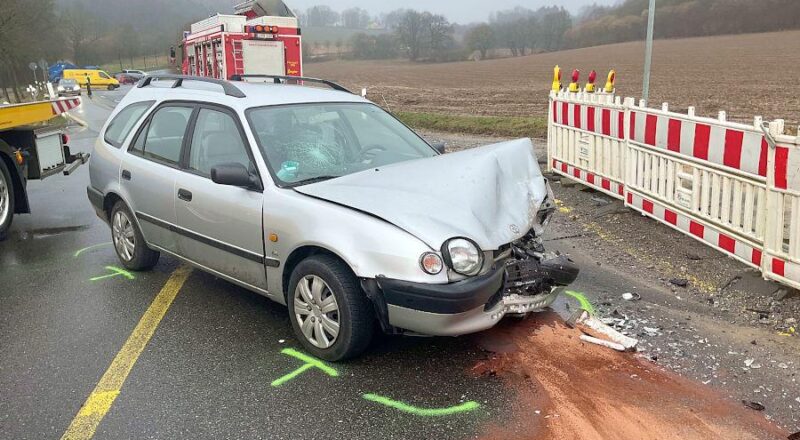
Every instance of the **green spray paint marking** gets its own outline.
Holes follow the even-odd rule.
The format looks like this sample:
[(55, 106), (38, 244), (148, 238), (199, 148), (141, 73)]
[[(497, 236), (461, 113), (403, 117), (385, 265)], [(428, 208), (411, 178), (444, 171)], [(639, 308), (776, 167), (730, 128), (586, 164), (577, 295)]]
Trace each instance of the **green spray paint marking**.
[(106, 242), (104, 243), (97, 244), (90, 246), (86, 247), (79, 250), (74, 253), (74, 257), (77, 257), (82, 253), (86, 251), (90, 250), (104, 246), (110, 245), (113, 243), (111, 242)]
[(304, 365), (289, 373), (275, 380), (271, 384), (272, 387), (277, 387), (295, 378), (304, 372), (312, 368), (317, 368), (332, 377), (337, 377), (338, 373), (335, 369), (326, 365), (321, 361), (317, 359), (287, 347), (280, 352), (293, 357), (304, 362)]
[(431, 417), (442, 416), (446, 416), (464, 412), (469, 412), (481, 407), (476, 401), (470, 401), (454, 406), (443, 408), (420, 408), (382, 396), (368, 393), (362, 396), (364, 399), (381, 404), (388, 407), (396, 409), (400, 411), (419, 416)]
[(115, 266), (106, 266), (105, 269), (110, 271), (113, 273), (105, 275), (91, 278), (90, 277), (90, 281), (96, 281), (109, 278), (118, 276), (122, 276), (129, 280), (135, 279), (135, 276), (131, 273), (123, 269), (119, 268)]
[(592, 315), (596, 314), (594, 308), (591, 303), (582, 293), (573, 291), (567, 291), (564, 293), (576, 299), (579, 303), (582, 309), (586, 310), (588, 312)]

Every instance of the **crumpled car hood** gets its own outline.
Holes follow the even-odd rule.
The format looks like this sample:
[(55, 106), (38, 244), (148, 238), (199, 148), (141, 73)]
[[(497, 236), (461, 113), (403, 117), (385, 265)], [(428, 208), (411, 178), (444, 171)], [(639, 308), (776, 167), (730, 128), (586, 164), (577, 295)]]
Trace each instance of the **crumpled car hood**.
[(446, 240), (455, 237), (465, 237), (473, 240), (484, 250), (494, 250), (521, 237), (534, 226), (537, 212), (547, 194), (546, 183), (535, 157), (531, 139), (520, 139), (423, 159), (412, 160), (363, 171), (339, 178), (294, 188), (298, 192), (346, 206), (374, 215), (412, 234), (434, 249), (439, 249)]

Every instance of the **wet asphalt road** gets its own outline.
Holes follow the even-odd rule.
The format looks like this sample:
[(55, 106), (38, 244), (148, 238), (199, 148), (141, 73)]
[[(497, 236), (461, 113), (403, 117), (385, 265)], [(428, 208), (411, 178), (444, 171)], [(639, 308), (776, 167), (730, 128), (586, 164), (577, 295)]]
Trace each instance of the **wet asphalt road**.
[[(498, 378), (474, 378), (468, 371), (483, 355), (470, 339), (380, 337), (366, 356), (352, 362), (335, 365), (339, 378), (311, 370), (276, 389), (269, 383), (300, 366), (300, 361), (280, 353), (283, 348), (299, 346), (293, 338), (285, 307), (195, 269), (189, 277), (129, 375), (120, 394), (96, 431), (96, 438), (361, 438), (470, 438), (479, 435), (487, 422), (503, 420), (511, 399)], [(84, 166), (71, 176), (57, 176), (28, 185), (33, 214), (16, 216), (9, 239), (0, 244), (0, 428), (2, 438), (27, 439), (60, 438), (178, 263), (175, 259), (163, 256), (153, 272), (136, 273), (133, 281), (121, 276), (90, 280), (111, 273), (106, 266), (118, 266), (107, 226), (95, 216), (87, 200), (88, 166)], [(90, 152), (98, 130), (125, 90), (97, 93), (73, 114), (89, 126), (70, 128), (72, 149)], [(473, 399), (481, 405), (478, 410), (453, 416), (432, 418), (406, 414), (363, 399), (365, 393), (378, 394), (421, 407), (446, 407)]]
[[(133, 367), (113, 405), (97, 428), (95, 439), (146, 438), (394, 439), (481, 438), (489, 425), (508, 426), (515, 409), (514, 393), (498, 377), (473, 375), (470, 370), (487, 356), (472, 337), (446, 338), (379, 337), (365, 356), (350, 362), (333, 365), (340, 375), (333, 378), (313, 369), (275, 389), (270, 382), (300, 367), (301, 362), (280, 352), (284, 348), (300, 348), (292, 334), (285, 307), (195, 269), (189, 277)], [(96, 217), (87, 200), (88, 167), (84, 166), (71, 176), (54, 176), (43, 182), (30, 182), (29, 191), (33, 215), (16, 216), (9, 239), (0, 246), (0, 438), (45, 439), (61, 437), (179, 262), (164, 255), (153, 271), (134, 274), (135, 280), (119, 276), (90, 280), (112, 274), (106, 267), (118, 265), (107, 226)], [(73, 149), (90, 152), (99, 129), (126, 88), (113, 92), (100, 91), (73, 114), (89, 125), (70, 129)], [(573, 289), (584, 292), (615, 291), (633, 286), (645, 297), (651, 287), (625, 274), (600, 268), (590, 254), (571, 255), (583, 270)], [(424, 408), (442, 408), (473, 400), (481, 405), (477, 410), (448, 416), (430, 417), (408, 414), (362, 398), (368, 392)], [(568, 252), (574, 244), (568, 237), (550, 242), (549, 248)], [(570, 231), (557, 231), (557, 235), (567, 237)], [(523, 432), (534, 439), (537, 433)]]

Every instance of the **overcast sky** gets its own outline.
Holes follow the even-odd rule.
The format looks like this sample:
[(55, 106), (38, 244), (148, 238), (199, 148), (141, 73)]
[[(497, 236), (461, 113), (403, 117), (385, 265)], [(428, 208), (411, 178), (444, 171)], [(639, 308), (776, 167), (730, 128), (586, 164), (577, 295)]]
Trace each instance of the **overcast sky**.
[(355, 6), (363, 8), (374, 14), (401, 8), (410, 8), (443, 14), (451, 21), (464, 24), (479, 21), (485, 21), (491, 12), (499, 10), (509, 9), (519, 5), (531, 9), (553, 5), (563, 6), (571, 12), (576, 13), (583, 6), (595, 3), (600, 4), (615, 4), (619, 0), (284, 0), (290, 8), (302, 10), (318, 4), (325, 4), (338, 11)]

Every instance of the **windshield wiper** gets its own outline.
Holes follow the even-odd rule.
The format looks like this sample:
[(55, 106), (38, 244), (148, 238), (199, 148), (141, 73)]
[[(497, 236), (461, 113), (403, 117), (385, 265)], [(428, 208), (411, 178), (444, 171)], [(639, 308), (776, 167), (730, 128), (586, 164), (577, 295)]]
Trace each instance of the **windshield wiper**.
[(342, 176), (336, 175), (326, 175), (324, 176), (318, 176), (301, 180), (292, 183), (288, 186), (293, 187), (320, 182), (337, 178)]

